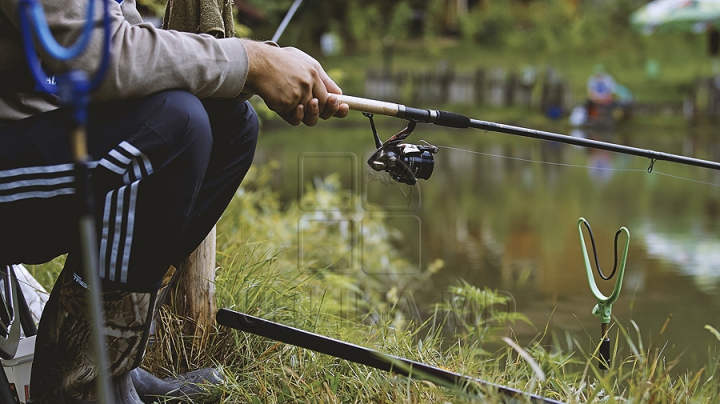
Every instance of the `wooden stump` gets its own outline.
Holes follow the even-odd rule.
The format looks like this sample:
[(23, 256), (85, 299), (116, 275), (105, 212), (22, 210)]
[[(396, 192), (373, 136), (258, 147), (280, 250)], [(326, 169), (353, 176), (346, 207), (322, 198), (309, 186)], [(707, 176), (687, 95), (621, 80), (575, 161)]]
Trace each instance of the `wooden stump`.
[(214, 277), (216, 265), (216, 230), (214, 226), (209, 234), (193, 253), (179, 265), (176, 286), (171, 288), (168, 301), (173, 312), (185, 320), (183, 330), (185, 334), (201, 338), (207, 335), (206, 331), (212, 329), (215, 319), (216, 310)]

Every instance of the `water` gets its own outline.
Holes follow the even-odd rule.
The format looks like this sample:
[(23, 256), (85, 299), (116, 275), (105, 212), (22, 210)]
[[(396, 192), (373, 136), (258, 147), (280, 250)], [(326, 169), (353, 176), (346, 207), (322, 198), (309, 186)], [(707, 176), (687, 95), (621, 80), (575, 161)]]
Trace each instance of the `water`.
[[(357, 206), (370, 212), (380, 207), (389, 212), (388, 223), (400, 230), (403, 239), (395, 244), (421, 269), (438, 258), (446, 264), (422, 289), (413, 292), (418, 302), (441, 302), (447, 287), (462, 279), (480, 287), (487, 286), (513, 298), (515, 309), (529, 316), (534, 326), (518, 323), (512, 330), (521, 341), (538, 340), (545, 330), (560, 336), (562, 350), (575, 349), (578, 343), (587, 352), (600, 334), (599, 320), (590, 313), (596, 302), (591, 294), (583, 262), (577, 224), (580, 217), (587, 218), (595, 235), (601, 267), (607, 275), (613, 268), (613, 236), (622, 225), (629, 229), (631, 236), (625, 279), (620, 297), (613, 307), (613, 314), (638, 340), (631, 321), (637, 323), (644, 346), (663, 347), (668, 359), (682, 357), (678, 370), (698, 369), (706, 364), (708, 347), (720, 347), (720, 342), (705, 328), (706, 323), (720, 330), (720, 186), (720, 173), (658, 161), (649, 174), (647, 159), (474, 130), (449, 130), (421, 125), (408, 140), (416, 142), (420, 139), (441, 146), (432, 177), (415, 188), (394, 184), (371, 173), (365, 163), (374, 146), (366, 124), (350, 122), (338, 127), (321, 122), (316, 128), (269, 128), (262, 133), (257, 162), (278, 159), (282, 164), (275, 183), (286, 199), (296, 198), (314, 178), (338, 172), (351, 196), (341, 209), (349, 212)], [(613, 134), (573, 133), (600, 140), (720, 161), (720, 144), (703, 130), (682, 128), (669, 131), (628, 126)], [(381, 121), (381, 136), (385, 138), (403, 127), (401, 120)], [(615, 280), (603, 281), (595, 277), (605, 295), (611, 292)], [(626, 239), (621, 235), (618, 248), (623, 248)], [(547, 336), (542, 343), (552, 343)]]

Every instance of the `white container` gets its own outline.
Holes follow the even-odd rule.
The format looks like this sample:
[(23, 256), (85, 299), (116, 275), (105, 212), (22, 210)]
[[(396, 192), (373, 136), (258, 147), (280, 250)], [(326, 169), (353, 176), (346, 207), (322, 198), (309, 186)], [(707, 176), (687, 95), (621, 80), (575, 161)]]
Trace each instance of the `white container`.
[(11, 387), (14, 391), (20, 403), (24, 404), (28, 402), (29, 396), (29, 390), (31, 370), (34, 354), (35, 336), (24, 338), (20, 340), (17, 352), (14, 358), (6, 360), (0, 360)]

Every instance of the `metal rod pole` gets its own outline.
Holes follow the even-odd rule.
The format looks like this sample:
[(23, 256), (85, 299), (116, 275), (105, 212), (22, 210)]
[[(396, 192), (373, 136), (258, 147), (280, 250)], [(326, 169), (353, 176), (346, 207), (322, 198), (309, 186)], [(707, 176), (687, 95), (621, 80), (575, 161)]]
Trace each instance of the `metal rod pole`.
[(720, 163), (716, 162), (661, 152), (647, 149), (643, 149), (589, 139), (578, 138), (560, 134), (549, 132), (490, 122), (474, 119), (470, 119), (470, 127), (472, 128), (539, 139), (557, 142), (590, 148), (649, 158), (650, 160), (665, 161), (717, 170), (720, 170)]
[(217, 322), (224, 326), (258, 335), (285, 343), (297, 346), (382, 370), (399, 374), (420, 380), (426, 380), (431, 382), (459, 387), (469, 393), (482, 393), (482, 387), (490, 391), (495, 390), (507, 397), (509, 403), (520, 402), (530, 402), (538, 404), (560, 404), (561, 402), (550, 399), (479, 379), (466, 376), (422, 363), (381, 353), (371, 349), (280, 324), (227, 309), (220, 309), (216, 316)]
[(473, 119), (455, 113), (439, 110), (430, 110), (414, 108), (398, 104), (344, 95), (340, 95), (338, 98), (341, 103), (349, 104), (350, 109), (423, 122), (442, 126), (460, 128), (471, 128), (568, 144), (584, 147), (643, 157), (651, 159), (650, 171), (655, 161), (666, 161), (716, 170), (720, 170), (720, 163), (712, 161), (661, 152), (588, 139), (578, 138), (561, 134), (520, 127)]
[(271, 41), (274, 42), (278, 42), (278, 41), (289, 23), (299, 7), (303, 0), (295, 0), (288, 12), (285, 16), (272, 38)]
[(599, 360), (599, 370), (606, 370), (609, 368), (605, 365), (610, 365), (611, 354), (610, 350), (610, 344), (611, 342), (608, 335), (608, 323), (601, 323), (601, 344), (599, 352), (600, 357)]
[(90, 189), (87, 164), (88, 156), (87, 148), (86, 131), (84, 126), (76, 126), (71, 132), (70, 138), (76, 168), (75, 172), (76, 194), (78, 198), (81, 210), (78, 220), (80, 243), (80, 250), (83, 279), (88, 285), (86, 305), (90, 316), (91, 336), (96, 356), (96, 366), (97, 372), (96, 381), (99, 403), (110, 404), (114, 401), (112, 392), (104, 331), (105, 327), (102, 293), (98, 269), (99, 265), (97, 235), (92, 196)]
[[(16, 321), (19, 298), (17, 293), (20, 287), (11, 265), (0, 265), (0, 280), (2, 283), (0, 294), (0, 308), (4, 313), (6, 317), (0, 321), (5, 329), (0, 336), (0, 359), (5, 359), (12, 358), (16, 355), (20, 339), (20, 325)], [(0, 364), (0, 403), (13, 403), (17, 402), (16, 397), (19, 385), (12, 389), (1, 362)]]
[(104, 320), (99, 270), (98, 247), (92, 193), (90, 189), (86, 129), (88, 103), (90, 99), (89, 94), (100, 85), (107, 69), (110, 56), (110, 8), (109, 1), (103, 1), (103, 41), (102, 58), (91, 82), (81, 70), (71, 70), (59, 76), (57, 87), (48, 85), (35, 48), (35, 44), (40, 44), (50, 57), (59, 60), (75, 59), (87, 47), (87, 41), (95, 25), (92, 20), (94, 0), (90, 0), (88, 7), (89, 20), (83, 27), (82, 39), (68, 49), (59, 45), (48, 29), (47, 22), (43, 20), (42, 6), (38, 1), (21, 0), (18, 10), (25, 54), (32, 75), (39, 87), (44, 91), (58, 96), (71, 115), (73, 124), (70, 128), (69, 135), (75, 169), (75, 191), (79, 207), (78, 222), (80, 263), (84, 280), (88, 283), (87, 304), (91, 326), (90, 332), (96, 356), (98, 402), (102, 404), (112, 404), (114, 400), (112, 393), (110, 376), (104, 333)]

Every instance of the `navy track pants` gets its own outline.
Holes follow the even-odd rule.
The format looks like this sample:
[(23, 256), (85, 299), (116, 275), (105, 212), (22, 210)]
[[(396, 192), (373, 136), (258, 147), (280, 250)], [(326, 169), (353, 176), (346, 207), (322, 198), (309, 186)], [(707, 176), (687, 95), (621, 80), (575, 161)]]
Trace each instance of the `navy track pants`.
[[(184, 91), (166, 91), (142, 99), (92, 105), (89, 112), (88, 145), (91, 162), (90, 181), (94, 197), (99, 245), (100, 273), (103, 283), (117, 289), (147, 292), (157, 289), (166, 270), (188, 256), (201, 242), (226, 208), (252, 163), (258, 134), (258, 119), (250, 104), (231, 100), (209, 99), (201, 100)], [(68, 252), (67, 268), (77, 272), (78, 237), (71, 151), (68, 136), (67, 111), (56, 110), (0, 127), (0, 264), (38, 264)]]

